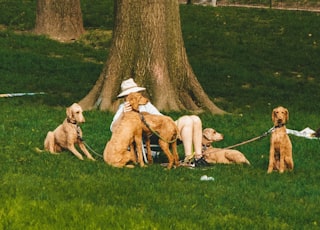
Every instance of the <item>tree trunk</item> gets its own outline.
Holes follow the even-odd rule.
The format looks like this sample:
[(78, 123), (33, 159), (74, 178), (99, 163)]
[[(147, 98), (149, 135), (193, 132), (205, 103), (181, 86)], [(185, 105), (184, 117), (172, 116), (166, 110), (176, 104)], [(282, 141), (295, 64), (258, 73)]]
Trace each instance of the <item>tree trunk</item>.
[(205, 93), (193, 72), (191, 67), (188, 61), (182, 37), (180, 21), (178, 0), (117, 0), (115, 3), (115, 25), (113, 33), (113, 40), (108, 59), (100, 76), (93, 88), (79, 103), (86, 110), (92, 109), (97, 107), (103, 110), (115, 111), (119, 103), (117, 96), (120, 92), (120, 86), (122, 81), (132, 77), (136, 81), (138, 85), (146, 88), (147, 95), (151, 101), (159, 110), (166, 111), (172, 111), (189, 110), (194, 112), (209, 111), (215, 114), (222, 114), (224, 111), (215, 106)]
[(83, 26), (82, 13), (81, 14), (80, 0), (38, 0), (37, 5), (37, 10), (35, 28), (35, 33), (40, 34), (48, 35), (50, 38), (61, 41), (69, 41), (78, 39), (85, 31)]

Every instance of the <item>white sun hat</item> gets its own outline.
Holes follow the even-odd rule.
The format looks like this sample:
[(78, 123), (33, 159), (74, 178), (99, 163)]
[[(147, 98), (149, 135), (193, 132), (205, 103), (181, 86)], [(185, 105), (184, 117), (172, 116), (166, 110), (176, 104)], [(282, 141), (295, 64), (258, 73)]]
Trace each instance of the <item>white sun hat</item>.
[(138, 86), (131, 77), (121, 83), (121, 88), (122, 92), (117, 96), (118, 98), (129, 95), (130, 93), (143, 91), (147, 89), (143, 87), (138, 87)]

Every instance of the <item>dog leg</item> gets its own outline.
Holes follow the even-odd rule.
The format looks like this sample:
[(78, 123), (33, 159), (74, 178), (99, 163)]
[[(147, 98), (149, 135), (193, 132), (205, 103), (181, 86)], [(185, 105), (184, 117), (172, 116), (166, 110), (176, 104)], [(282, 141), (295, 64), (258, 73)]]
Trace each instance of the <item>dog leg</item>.
[(289, 143), (286, 149), (286, 151), (284, 157), (284, 161), (286, 165), (286, 168), (291, 171), (292, 169), (293, 171), (294, 165), (294, 164), (292, 156), (292, 145), (290, 141), (290, 140), (288, 141)]
[(171, 145), (171, 149), (173, 154), (174, 159), (174, 163), (176, 167), (177, 166), (178, 167), (180, 163), (179, 160), (179, 156), (177, 150), (177, 142), (173, 142)]
[(173, 158), (172, 154), (169, 149), (169, 144), (165, 142), (160, 139), (159, 140), (159, 144), (161, 148), (164, 152), (166, 155), (168, 159), (168, 164), (167, 169), (171, 169), (173, 165), (174, 161), (174, 156)]
[(126, 151), (123, 153), (113, 148), (116, 147), (112, 145), (110, 141), (107, 143), (103, 153), (103, 158), (106, 163), (111, 166), (120, 168), (124, 166), (125, 166), (129, 159), (126, 160), (126, 162), (123, 158), (124, 155), (130, 155), (125, 153), (128, 151)]
[(136, 154), (134, 150), (134, 146), (132, 143), (130, 146), (129, 159), (129, 161), (131, 161), (136, 164), (137, 162), (137, 158)]
[(293, 170), (293, 163), (292, 156), (284, 156), (284, 161), (285, 169), (287, 169), (291, 171)]
[(79, 146), (80, 148), (87, 157), (89, 159), (95, 161), (95, 160), (92, 156), (88, 151), (82, 141), (81, 143), (80, 141)]
[(147, 135), (146, 138), (145, 143), (147, 151), (147, 155), (148, 163), (151, 164), (153, 163), (153, 160), (151, 152), (150, 141), (150, 139)]
[(286, 155), (285, 149), (281, 148), (280, 151), (280, 162), (279, 169), (279, 173), (283, 173), (285, 169), (285, 161), (284, 157), (285, 159), (285, 153)]
[(47, 134), (47, 135), (44, 141), (44, 148), (45, 150), (51, 152), (49, 153), (54, 153), (55, 151), (54, 134), (52, 131), (49, 131)]
[(269, 164), (268, 168), (267, 173), (272, 173), (274, 167), (274, 163), (275, 159), (274, 160), (275, 155), (275, 151), (273, 147), (274, 146), (271, 146), (269, 156)]
[(68, 150), (70, 150), (78, 159), (83, 160), (83, 156), (77, 151), (74, 145), (70, 145), (68, 146)]
[(142, 138), (142, 132), (141, 134), (137, 134), (135, 138), (136, 147), (138, 159), (138, 161), (140, 165), (140, 167), (144, 167), (145, 166), (142, 153), (142, 141), (141, 136)]
[(289, 170), (293, 170), (294, 166), (294, 164), (292, 158), (293, 157), (285, 157), (284, 162), (285, 160), (286, 166)]
[(130, 150), (131, 151), (127, 150), (123, 153), (121, 155), (120, 153), (121, 157), (120, 161), (116, 162), (114, 161), (112, 164), (112, 166), (117, 167), (125, 167), (132, 168), (135, 166), (131, 164), (127, 164), (130, 162), (136, 162), (136, 159), (135, 154), (133, 149), (133, 145), (132, 147), (131, 145)]
[[(110, 162), (108, 163), (114, 167), (121, 168), (126, 166), (127, 168), (127, 162), (129, 162), (128, 154), (123, 154), (126, 156), (122, 158), (121, 159), (119, 162)], [(132, 167), (134, 167), (133, 164)]]

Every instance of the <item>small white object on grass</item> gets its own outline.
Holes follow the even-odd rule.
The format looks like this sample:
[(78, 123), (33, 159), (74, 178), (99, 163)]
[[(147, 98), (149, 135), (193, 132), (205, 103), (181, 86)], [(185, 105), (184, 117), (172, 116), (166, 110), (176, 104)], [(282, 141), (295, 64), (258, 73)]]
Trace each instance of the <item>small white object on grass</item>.
[(209, 177), (206, 175), (202, 175), (204, 176), (201, 176), (200, 180), (203, 181), (214, 181), (214, 178), (213, 177)]

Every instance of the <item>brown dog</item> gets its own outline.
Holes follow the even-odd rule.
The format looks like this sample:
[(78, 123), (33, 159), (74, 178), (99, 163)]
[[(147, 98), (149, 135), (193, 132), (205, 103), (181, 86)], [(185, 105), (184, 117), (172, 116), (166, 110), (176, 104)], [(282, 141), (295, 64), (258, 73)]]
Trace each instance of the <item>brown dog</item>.
[[(166, 155), (169, 162), (167, 166), (168, 169), (172, 168), (174, 163), (177, 167), (179, 164), (179, 157), (177, 151), (177, 143), (176, 143), (178, 136), (179, 131), (173, 119), (168, 116), (162, 115), (156, 115), (145, 112), (141, 112), (139, 115), (142, 123), (142, 127), (145, 138), (145, 141), (147, 149), (147, 154), (148, 162), (152, 164), (152, 160), (150, 144), (150, 137), (154, 132), (159, 137), (160, 137), (158, 142), (160, 147)], [(132, 106), (133, 110), (138, 109), (134, 107), (137, 103), (140, 105), (146, 104), (149, 100), (141, 95), (141, 93), (130, 93), (126, 99), (130, 104)], [(172, 151), (171, 154), (170, 147)]]
[[(155, 134), (159, 137), (158, 141), (159, 145), (168, 158), (168, 164), (166, 168), (171, 169), (174, 163), (175, 166), (179, 166), (179, 158), (177, 150), (177, 141), (179, 134), (178, 128), (172, 118), (168, 116), (162, 115), (156, 115), (145, 112), (141, 112), (142, 117), (143, 121), (143, 131), (146, 137), (146, 142), (148, 162), (152, 164), (152, 158), (151, 154), (150, 141), (149, 137), (153, 134)], [(172, 153), (170, 150), (171, 147)]]
[(280, 173), (283, 173), (285, 169), (293, 170), (294, 165), (292, 155), (292, 145), (289, 137), (286, 131), (286, 127), (285, 125), (289, 118), (289, 113), (287, 109), (281, 106), (280, 106), (272, 110), (272, 120), (274, 124), (274, 129), (271, 135), (270, 144), (270, 151), (269, 160), (268, 173), (270, 173), (274, 170), (279, 170)]
[(219, 133), (215, 130), (211, 128), (207, 128), (203, 130), (202, 144), (203, 148), (203, 155), (205, 159), (208, 163), (218, 163), (227, 164), (236, 163), (240, 164), (242, 163), (250, 165), (250, 163), (246, 158), (241, 152), (237, 150), (229, 149), (216, 148), (212, 147), (212, 143), (215, 142), (223, 140), (223, 135)]
[[(142, 154), (142, 122), (138, 111), (139, 105), (146, 104), (147, 100), (141, 94), (137, 93), (132, 93), (127, 96), (126, 101), (129, 102), (133, 110), (128, 112), (123, 113), (121, 117), (117, 121), (113, 128), (112, 136), (108, 143), (107, 143), (103, 153), (104, 161), (108, 164), (115, 167), (123, 167), (125, 166), (132, 167), (134, 166), (127, 165), (130, 161), (135, 163), (137, 159), (134, 149), (136, 148), (137, 153), (138, 157), (138, 161), (141, 167), (145, 166), (144, 165)], [(129, 145), (131, 147), (128, 149)]]
[(49, 131), (44, 141), (44, 148), (48, 151), (53, 154), (60, 152), (64, 149), (67, 149), (73, 153), (77, 157), (81, 160), (83, 160), (82, 156), (75, 147), (75, 144), (78, 144), (80, 148), (83, 152), (89, 159), (94, 160), (92, 156), (88, 151), (85, 146), (82, 139), (82, 131), (79, 125), (80, 123), (84, 123), (85, 119), (83, 115), (81, 106), (75, 103), (66, 109), (66, 113), (67, 117), (62, 124), (57, 127), (54, 131)]

